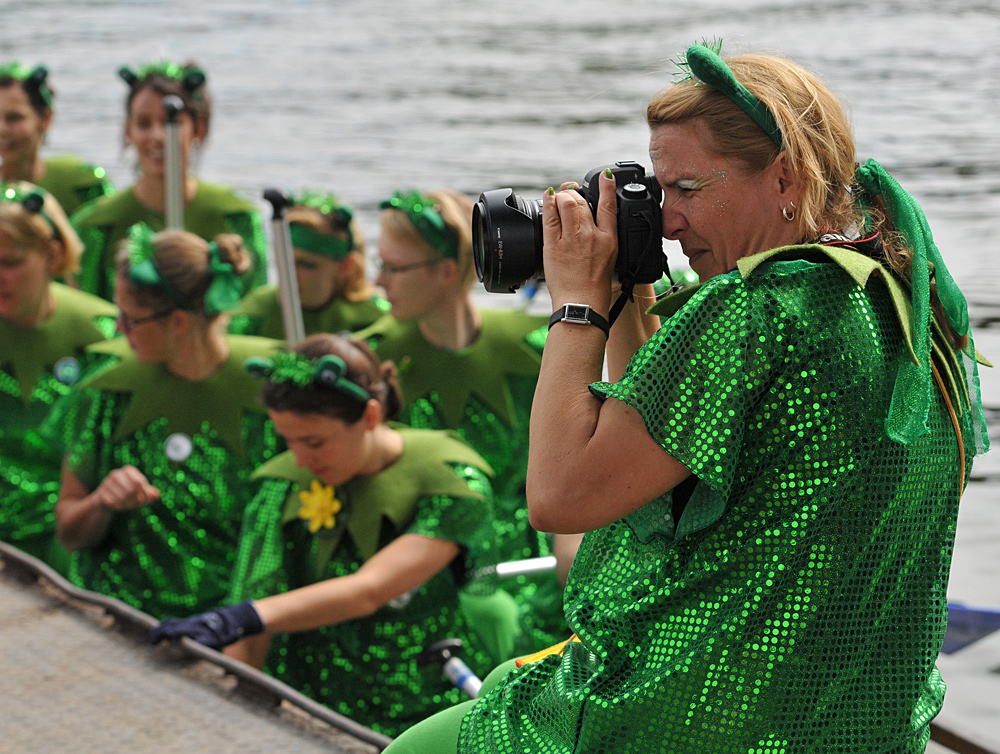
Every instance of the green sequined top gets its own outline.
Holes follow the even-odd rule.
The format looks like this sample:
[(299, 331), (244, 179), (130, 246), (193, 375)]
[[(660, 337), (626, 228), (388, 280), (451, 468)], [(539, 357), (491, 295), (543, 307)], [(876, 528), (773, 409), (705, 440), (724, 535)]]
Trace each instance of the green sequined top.
[(0, 500), (0, 538), (62, 570), (65, 560), (55, 561), (55, 506), (59, 494), (62, 460), (61, 438), (39, 430), (54, 405), (94, 366), (99, 357), (85, 351), (87, 346), (114, 334), (117, 309), (108, 302), (57, 283), (49, 283), (54, 305), (53, 315), (33, 328), (18, 327), (0, 318)]
[[(582, 642), (510, 675), (464, 717), (460, 752), (633, 752), (672, 751), (754, 754), (874, 752), (923, 753), (929, 734), (928, 723), (941, 707), (945, 686), (934, 665), (946, 626), (946, 590), (960, 491), (971, 467), (960, 468), (956, 436), (941, 395), (934, 391), (928, 433), (906, 447), (889, 440), (884, 431), (898, 362), (909, 357), (895, 306), (883, 280), (872, 276), (863, 287), (835, 263), (794, 260), (763, 263), (744, 278), (737, 270), (704, 283), (635, 355), (619, 383), (592, 385), (595, 394), (625, 401), (641, 414), (652, 437), (699, 479), (685, 505), (670, 492), (621, 520), (585, 536), (569, 578), (565, 599), (567, 620)], [(966, 444), (971, 440), (967, 411), (961, 417)]]
[[(80, 288), (109, 300), (113, 298), (115, 273), (114, 262), (119, 242), (128, 236), (129, 227), (141, 221), (157, 232), (165, 228), (165, 217), (147, 208), (136, 199), (133, 188), (88, 203), (71, 217), (71, 221), (85, 247), (81, 260), (81, 269), (77, 276)], [(199, 181), (196, 196), (184, 209), (184, 228), (209, 241), (222, 232), (241, 235), (253, 261), (253, 267), (243, 275), (244, 293), (266, 282), (267, 271), (266, 242), (260, 215), (255, 206), (236, 196), (228, 187)]]
[(75, 552), (70, 577), (79, 586), (120, 599), (160, 619), (206, 611), (222, 603), (227, 595), (242, 514), (258, 485), (250, 479), (252, 471), (284, 448), (259, 399), (260, 381), (246, 373), (242, 364), (249, 356), (270, 356), (280, 349), (281, 343), (270, 339), (229, 336), (230, 356), (218, 372), (203, 381), (191, 382), (177, 377), (158, 364), (140, 364), (122, 338), (94, 347), (118, 355), (121, 361), (84, 382), (69, 416), (75, 431), (65, 459), (68, 469), (91, 491), (113, 470), (129, 464), (138, 468), (160, 492), (161, 499), (135, 511), (114, 513), (107, 536), (98, 546)]
[(91, 165), (72, 155), (61, 155), (45, 159), (46, 171), (37, 184), (55, 197), (68, 216), (84, 204), (94, 199), (112, 194), (114, 190), (106, 176), (104, 169)]
[(464, 644), (459, 656), (476, 672), (484, 675), (491, 666), (484, 647), (459, 608), (456, 576), (488, 559), (493, 514), (487, 464), (465, 444), (449, 433), (419, 430), (393, 425), (404, 437), (404, 453), (394, 464), (373, 477), (357, 477), (335, 491), (343, 506), (336, 515), (334, 528), (311, 534), (305, 521), (297, 517), (299, 491), (309, 489), (314, 477), (306, 470), (295, 467), (291, 453), (284, 453), (255, 474), (265, 480), (258, 495), (247, 508), (233, 580), (230, 602), (254, 599), (353, 573), (377, 550), (406, 533), (459, 543), (462, 551), (451, 568), (444, 569), (418, 589), (392, 601), (372, 615), (313, 631), (275, 636), (266, 669), (282, 681), (361, 724), (392, 736), (433, 712), (461, 701), (461, 692), (443, 677), (441, 663), (420, 667), (415, 656), (434, 641), (458, 637)]
[[(494, 490), (498, 516), (495, 535), (500, 559), (507, 561), (550, 555), (549, 539), (529, 526), (525, 492), (530, 411), (547, 331), (547, 318), (509, 310), (481, 310), (482, 329), (473, 346), (454, 352), (434, 347), (425, 340), (416, 322), (403, 322), (389, 316), (356, 335), (374, 348), (381, 359), (395, 361), (405, 404), (399, 420), (413, 427), (456, 430), (495, 470)], [(502, 586), (511, 592), (521, 606), (525, 633), (516, 651), (528, 653), (564, 639), (567, 631), (561, 608), (561, 590), (554, 572), (504, 582)]]
[[(336, 297), (324, 307), (317, 309), (302, 308), (304, 331), (306, 336), (318, 333), (336, 334), (344, 331), (355, 332), (371, 325), (389, 310), (389, 303), (377, 295), (369, 299), (360, 301), (351, 301), (341, 297)], [(277, 286), (268, 285), (253, 290), (243, 298), (238, 308), (231, 312), (230, 332), (239, 334), (256, 335), (280, 339), (285, 338), (283, 314)]]

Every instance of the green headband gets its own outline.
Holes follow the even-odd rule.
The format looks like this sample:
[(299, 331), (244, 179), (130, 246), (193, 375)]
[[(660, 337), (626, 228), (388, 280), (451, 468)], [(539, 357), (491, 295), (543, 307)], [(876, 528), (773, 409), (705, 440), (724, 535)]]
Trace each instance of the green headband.
[(441, 252), (444, 257), (457, 260), (459, 255), (459, 240), (454, 232), (445, 222), (439, 211), (434, 208), (435, 199), (414, 191), (405, 194), (398, 192), (391, 198), (382, 201), (379, 205), (381, 209), (396, 209), (404, 212), (421, 236), (434, 248)]
[[(140, 287), (155, 287), (164, 291), (182, 310), (194, 311), (194, 304), (177, 290), (160, 272), (155, 263), (155, 234), (145, 223), (137, 223), (130, 228), (128, 241), (130, 257), (129, 280)], [(208, 271), (211, 281), (203, 297), (203, 309), (205, 314), (210, 316), (234, 308), (240, 301), (241, 288), (239, 277), (231, 264), (222, 260), (216, 244), (212, 241), (208, 245)]]
[(259, 357), (251, 357), (245, 361), (244, 366), (247, 372), (254, 376), (267, 379), (273, 383), (291, 382), (298, 387), (303, 389), (315, 385), (330, 389), (364, 404), (371, 398), (370, 394), (360, 386), (345, 377), (347, 369), (346, 364), (340, 357), (332, 354), (325, 355), (316, 360), (312, 360), (296, 352), (278, 353), (271, 358)]
[(721, 47), (722, 39), (717, 42), (698, 44), (689, 47), (683, 59), (678, 65), (684, 73), (678, 80), (686, 80), (692, 76), (723, 94), (747, 114), (774, 142), (779, 150), (783, 149), (783, 138), (781, 130), (774, 116), (768, 108), (742, 84), (738, 81), (730, 68), (718, 54)]
[(351, 226), (353, 212), (349, 206), (341, 204), (333, 194), (307, 190), (301, 194), (289, 196), (290, 207), (306, 207), (316, 210), (326, 217), (331, 219), (336, 227), (343, 228), (347, 234), (347, 238), (336, 238), (302, 223), (290, 221), (290, 232), (293, 247), (337, 260), (345, 258), (349, 253), (357, 248)]
[(50, 110), (52, 107), (53, 95), (51, 90), (46, 83), (48, 74), (47, 68), (41, 66), (31, 69), (17, 63), (11, 63), (0, 66), (0, 77), (7, 76), (22, 83), (22, 85), (36, 91)]
[(0, 201), (20, 203), (27, 212), (38, 215), (44, 219), (52, 231), (55, 240), (63, 241), (62, 234), (50, 216), (43, 208), (47, 192), (39, 187), (35, 187), (30, 191), (24, 191), (0, 182)]
[(186, 91), (195, 96), (198, 91), (206, 83), (206, 75), (200, 68), (183, 66), (162, 60), (152, 62), (140, 68), (138, 72), (127, 66), (119, 67), (118, 74), (132, 90), (151, 75), (158, 75), (178, 81)]

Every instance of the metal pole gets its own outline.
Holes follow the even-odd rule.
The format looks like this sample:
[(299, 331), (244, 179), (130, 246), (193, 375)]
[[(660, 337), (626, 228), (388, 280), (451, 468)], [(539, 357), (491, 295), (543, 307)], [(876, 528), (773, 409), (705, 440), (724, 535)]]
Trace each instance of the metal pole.
[(164, 138), (164, 155), (166, 159), (166, 170), (164, 190), (166, 197), (166, 221), (168, 230), (184, 230), (184, 169), (181, 163), (181, 130), (177, 118), (184, 110), (184, 101), (175, 94), (168, 94), (163, 100), (163, 112), (167, 119)]
[(302, 313), (289, 227), (286, 216), (286, 210), (290, 205), (290, 201), (286, 194), (274, 188), (264, 190), (263, 198), (272, 205), (273, 253), (278, 275), (279, 290), (286, 340), (289, 347), (294, 346), (305, 337)]

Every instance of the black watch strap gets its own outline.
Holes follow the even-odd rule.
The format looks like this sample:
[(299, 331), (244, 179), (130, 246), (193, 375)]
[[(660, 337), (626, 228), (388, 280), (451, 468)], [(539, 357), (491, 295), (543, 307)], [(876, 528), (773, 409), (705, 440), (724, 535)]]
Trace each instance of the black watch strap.
[(549, 328), (559, 322), (566, 322), (578, 324), (589, 324), (597, 326), (608, 338), (610, 330), (610, 324), (604, 317), (594, 311), (590, 306), (585, 304), (569, 303), (556, 310), (549, 319)]

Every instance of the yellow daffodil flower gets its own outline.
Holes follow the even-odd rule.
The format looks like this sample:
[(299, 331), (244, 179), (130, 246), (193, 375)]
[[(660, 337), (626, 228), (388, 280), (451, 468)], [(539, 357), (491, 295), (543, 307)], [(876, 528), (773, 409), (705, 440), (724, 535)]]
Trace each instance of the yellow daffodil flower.
[(297, 515), (308, 522), (309, 532), (316, 533), (321, 528), (333, 529), (336, 521), (335, 516), (342, 508), (342, 504), (335, 496), (333, 486), (324, 485), (314, 479), (311, 484), (310, 490), (298, 492), (301, 505)]

